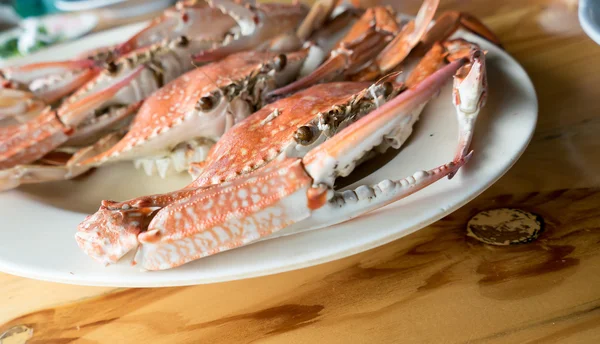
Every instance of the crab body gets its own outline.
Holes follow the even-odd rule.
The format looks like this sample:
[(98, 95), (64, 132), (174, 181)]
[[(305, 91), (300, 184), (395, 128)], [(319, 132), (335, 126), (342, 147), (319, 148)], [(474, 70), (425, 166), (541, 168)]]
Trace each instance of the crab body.
[(275, 16), (281, 16), (285, 11), (281, 30), (294, 30), (287, 25), (299, 21), (307, 11), (302, 5), (276, 5), (267, 6), (259, 5), (251, 10), (243, 0), (207, 0), (205, 1), (184, 1), (169, 9), (137, 33), (122, 43), (85, 52), (71, 60), (36, 63), (4, 68), (0, 73), (3, 81), (0, 90), (0, 120), (13, 117), (22, 123), (39, 114), (46, 105), (52, 105), (77, 90), (100, 73), (106, 64), (134, 51), (177, 39), (182, 36), (188, 37), (198, 41), (204, 41), (205, 49), (212, 48), (216, 45), (234, 42), (239, 39), (258, 36), (257, 41), (265, 36), (263, 30), (257, 36), (257, 26), (270, 31), (272, 23), (268, 21)]
[(156, 171), (163, 177), (170, 168), (178, 172), (188, 169), (190, 163), (204, 160), (209, 148), (231, 127), (262, 106), (264, 93), (290, 81), (298, 72), (306, 56), (305, 51), (287, 54), (250, 51), (232, 55), (218, 62), (206, 65), (189, 72), (168, 84), (153, 95), (144, 103), (125, 137), (116, 145), (102, 154), (90, 159), (86, 163), (96, 165), (111, 161), (134, 160), (149, 173)]
[[(296, 157), (284, 152), (266, 166), (247, 175), (211, 186), (206, 186), (193, 193), (189, 193), (156, 212), (145, 231), (141, 231), (137, 236), (139, 248), (134, 261), (145, 269), (156, 270), (170, 268), (206, 256), (256, 241), (294, 224), (302, 225), (304, 221), (327, 218), (327, 224), (341, 222), (406, 196), (455, 171), (468, 160), (469, 155), (431, 170), (418, 172), (408, 178), (384, 181), (372, 186), (364, 186), (342, 193), (335, 191), (333, 185), (337, 177), (347, 175), (354, 169), (355, 163), (370, 152), (407, 121), (422, 104), (427, 102), (439, 89), (466, 61), (458, 60), (444, 67), (416, 87), (408, 90), (342, 128), (330, 138), (310, 148), (307, 152)], [(92, 244), (90, 233), (84, 229), (91, 224), (85, 221), (81, 226), (78, 241), (88, 252)]]
[(299, 5), (269, 4), (247, 7), (234, 2), (213, 0), (209, 2), (231, 16), (237, 24), (222, 33), (225, 38), (220, 42), (203, 39), (190, 39), (184, 36), (168, 41), (162, 41), (147, 47), (130, 52), (107, 64), (106, 69), (84, 85), (70, 97), (57, 109), (45, 108), (39, 116), (24, 124), (3, 128), (0, 138), (5, 138), (5, 146), (0, 155), (0, 168), (5, 169), (34, 162), (61, 145), (78, 145), (91, 144), (108, 131), (125, 123), (135, 112), (140, 102), (166, 83), (194, 67), (190, 57), (195, 53), (217, 46), (227, 47), (227, 54), (246, 48), (248, 44), (255, 44), (276, 36), (280, 31), (276, 31), (275, 27), (285, 32), (294, 30), (306, 14), (307, 9)]

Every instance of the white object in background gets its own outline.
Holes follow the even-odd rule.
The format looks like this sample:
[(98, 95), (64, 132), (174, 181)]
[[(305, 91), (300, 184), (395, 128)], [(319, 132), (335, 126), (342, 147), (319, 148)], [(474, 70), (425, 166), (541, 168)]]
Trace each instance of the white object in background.
[[(472, 145), (474, 156), (452, 180), (444, 179), (405, 199), (366, 215), (338, 225), (264, 241), (195, 261), (169, 271), (144, 272), (130, 265), (130, 255), (114, 266), (105, 267), (85, 255), (76, 244), (74, 237), (77, 225), (89, 214), (97, 210), (102, 199), (122, 200), (137, 196), (173, 190), (189, 184), (189, 176), (184, 174), (163, 180), (146, 176), (129, 162), (102, 167), (84, 179), (27, 186), (0, 194), (0, 271), (26, 277), (72, 284), (129, 287), (156, 287), (201, 284), (260, 276), (302, 268), (338, 259), (376, 247), (410, 234), (446, 216), (473, 199), (500, 178), (517, 160), (528, 144), (535, 129), (538, 107), (533, 85), (523, 68), (506, 52), (474, 35), (460, 32), (457, 36), (479, 44), (487, 51), (487, 62), (490, 89), (487, 104), (479, 116)], [(457, 121), (451, 98), (451, 81), (425, 109), (410, 139), (398, 154), (373, 173), (347, 188), (355, 188), (359, 184), (371, 184), (384, 179), (395, 179), (437, 166), (453, 159), (457, 141)], [(91, 44), (102, 45), (120, 41), (139, 30), (140, 26), (136, 24), (93, 35), (36, 53), (29, 60), (59, 59), (72, 57), (76, 50), (92, 48)], [(284, 229), (279, 235), (292, 234)]]
[[(35, 17), (24, 19), (21, 24), (23, 31), (18, 42), (18, 48), (21, 54), (26, 55), (33, 51), (39, 41), (48, 41), (49, 43), (55, 41), (69, 41), (83, 36), (89, 33), (95, 28), (98, 23), (98, 17), (89, 13), (75, 16), (69, 15), (58, 15), (42, 17)], [(40, 27), (45, 30), (40, 31)]]
[(586, 34), (597, 43), (600, 44), (600, 0), (580, 0), (579, 5), (579, 20), (582, 27)]
[(115, 6), (118, 11), (125, 11), (131, 16), (140, 16), (145, 14), (163, 9), (173, 4), (174, 0), (143, 0), (145, 1), (137, 0), (93, 0), (71, 1), (57, 0), (54, 4), (58, 10), (70, 12), (73, 11), (79, 11), (92, 10), (100, 8), (104, 8), (110, 6)]

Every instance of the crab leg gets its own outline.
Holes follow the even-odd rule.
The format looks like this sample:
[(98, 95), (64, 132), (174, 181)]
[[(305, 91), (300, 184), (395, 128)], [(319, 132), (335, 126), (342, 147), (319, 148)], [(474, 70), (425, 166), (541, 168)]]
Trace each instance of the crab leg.
[(353, 72), (357, 69), (376, 56), (390, 41), (392, 36), (400, 31), (394, 15), (387, 9), (382, 7), (376, 7), (374, 8), (369, 8), (343, 39), (335, 47), (326, 61), (311, 73), (300, 79), (288, 85), (270, 93), (269, 97), (275, 97), (295, 92), (318, 82), (331, 80), (340, 75)]
[(93, 167), (79, 165), (78, 163), (111, 147), (124, 135), (121, 131), (107, 135), (92, 146), (81, 149), (70, 158), (65, 164), (55, 165), (48, 164), (44, 165), (40, 164), (30, 165), (19, 165), (10, 169), (0, 170), (0, 191), (12, 189), (24, 184), (72, 179), (88, 171)]
[[(470, 154), (461, 156), (453, 161), (428, 171), (420, 171), (409, 177), (398, 180), (385, 180), (371, 186), (361, 186), (355, 189), (342, 192), (332, 192), (335, 177), (348, 175), (354, 169), (354, 161), (378, 145), (384, 139), (386, 134), (410, 121), (415, 111), (438, 91), (444, 83), (467, 62), (462, 58), (447, 65), (415, 87), (404, 92), (372, 113), (351, 125), (332, 139), (324, 143), (315, 150), (308, 153), (303, 160), (306, 171), (313, 178), (313, 194), (308, 196), (310, 201), (317, 203), (322, 199), (326, 199), (319, 208), (313, 211), (309, 219), (297, 224), (304, 229), (313, 229), (323, 227), (348, 220), (401, 199), (447, 176), (451, 176), (470, 159)], [(355, 144), (356, 139), (359, 143)]]
[(500, 40), (491, 30), (475, 17), (467, 13), (454, 11), (448, 11), (443, 13), (440, 17), (436, 19), (435, 24), (427, 32), (421, 41), (421, 43), (426, 49), (430, 48), (433, 43), (446, 40), (461, 26), (498, 46), (502, 47)]
[(420, 60), (438, 44), (447, 40), (460, 26), (486, 39), (499, 46), (502, 46), (494, 33), (476, 18), (467, 13), (452, 11), (443, 13), (428, 30), (433, 15), (439, 0), (424, 2), (415, 21), (409, 22), (395, 40), (386, 47), (377, 57), (372, 65), (351, 76), (351, 80), (371, 80), (383, 74), (393, 70), (402, 70), (405, 75), (410, 75), (417, 64), (422, 64)]
[(2, 134), (3, 145), (0, 151), (0, 169), (10, 168), (20, 164), (25, 164), (33, 162), (68, 140), (73, 131), (75, 126), (85, 119), (87, 113), (116, 95), (116, 93), (133, 79), (144, 69), (142, 65), (116, 83), (102, 90), (84, 102), (74, 102), (60, 109), (58, 114), (47, 107), (39, 116), (24, 124), (7, 128)]
[(317, 29), (322, 27), (329, 18), (333, 11), (339, 4), (342, 0), (321, 0), (312, 6), (308, 14), (297, 30), (296, 34), (301, 41), (306, 41), (313, 32)]
[(39, 108), (56, 101), (69, 94), (93, 78), (99, 70), (92, 60), (85, 59), (81, 60), (37, 63), (21, 66), (4, 68), (1, 75), (7, 81), (0, 91), (0, 118), (24, 116), (24, 119), (36, 113), (31, 111), (32, 101)]
[(369, 80), (385, 74), (391, 71), (406, 59), (410, 52), (418, 45), (430, 24), (439, 4), (439, 0), (425, 0), (421, 6), (415, 19), (410, 21), (403, 27), (401, 32), (390, 42), (376, 58), (372, 65), (364, 70), (359, 74), (353, 77), (354, 80)]

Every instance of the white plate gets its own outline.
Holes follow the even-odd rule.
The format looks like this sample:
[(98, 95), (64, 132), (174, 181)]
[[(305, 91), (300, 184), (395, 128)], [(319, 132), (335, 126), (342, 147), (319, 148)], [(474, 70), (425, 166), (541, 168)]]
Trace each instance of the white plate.
[(600, 1), (596, 0), (581, 0), (579, 4), (579, 20), (582, 27), (586, 34), (598, 44), (600, 44)]
[[(101, 199), (122, 199), (171, 189), (188, 183), (189, 177), (182, 175), (164, 182), (146, 177), (129, 163), (102, 168), (83, 180), (31, 186), (0, 194), (0, 271), (32, 278), (74, 284), (131, 287), (147, 287), (189, 285), (239, 279), (293, 270), (341, 258), (376, 247), (409, 234), (447, 215), (471, 200), (492, 184), (510, 168), (525, 149), (533, 133), (537, 117), (537, 100), (532, 83), (520, 65), (504, 51), (472, 35), (461, 33), (463, 37), (481, 44), (488, 51), (489, 97), (487, 105), (480, 115), (472, 148), (476, 151), (473, 158), (452, 180), (445, 179), (404, 200), (349, 222), (327, 228), (265, 241), (196, 261), (175, 269), (156, 272), (142, 272), (125, 261), (105, 268), (82, 253), (74, 241), (75, 228), (87, 214), (96, 211)], [(408, 143), (399, 153), (375, 172), (359, 182), (370, 183), (389, 178), (401, 178), (422, 169), (429, 169), (451, 160), (456, 146), (457, 128), (454, 109), (451, 103), (451, 87), (449, 83), (436, 99), (427, 106)], [(94, 39), (99, 44), (106, 45), (134, 31), (128, 27), (85, 39), (78, 43), (50, 49), (29, 58), (63, 58), (78, 48), (86, 49)]]

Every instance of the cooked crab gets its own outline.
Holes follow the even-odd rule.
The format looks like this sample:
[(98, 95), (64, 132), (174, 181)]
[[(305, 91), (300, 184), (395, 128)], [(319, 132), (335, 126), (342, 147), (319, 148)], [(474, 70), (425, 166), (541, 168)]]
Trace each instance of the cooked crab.
[(104, 65), (136, 50), (167, 41), (171, 41), (183, 36), (208, 42), (221, 42), (225, 36), (230, 41), (245, 35), (252, 35), (257, 26), (257, 15), (249, 10), (245, 1), (239, 0), (200, 0), (180, 2), (166, 11), (129, 39), (122, 43), (85, 52), (71, 60), (35, 63), (3, 68), (0, 72), (3, 82), (0, 91), (0, 120), (11, 117), (21, 122), (25, 122), (39, 114), (48, 105), (53, 105), (81, 87), (102, 71)]
[[(175, 40), (160, 43), (136, 50), (108, 64), (104, 72), (95, 77), (71, 96), (56, 110), (47, 108), (38, 116), (22, 125), (3, 128), (0, 133), (3, 148), (0, 152), (0, 168), (4, 169), (34, 162), (60, 145), (77, 145), (93, 143), (108, 129), (112, 128), (135, 112), (133, 106), (166, 83), (194, 67), (190, 60), (192, 53), (214, 46), (212, 41), (191, 39), (183, 36)], [(248, 20), (258, 18), (258, 22), (253, 22), (253, 31), (246, 35), (230, 35), (220, 44), (227, 45), (239, 44), (240, 49), (276, 36), (275, 27), (283, 31), (295, 29), (307, 12), (305, 7), (298, 5), (272, 4), (263, 4), (248, 8), (243, 6), (235, 8), (250, 13)], [(230, 10), (234, 3), (221, 0), (220, 4), (228, 4)]]
[[(132, 249), (138, 248), (135, 261), (145, 269), (154, 270), (171, 268), (199, 258), (253, 242), (295, 223), (315, 227), (343, 221), (408, 195), (454, 172), (468, 160), (469, 155), (460, 155), (452, 162), (432, 170), (419, 172), (409, 178), (396, 181), (384, 181), (372, 187), (363, 186), (353, 191), (338, 193), (333, 190), (335, 177), (349, 175), (357, 163), (362, 162), (368, 152), (385, 150), (388, 146), (399, 147), (423, 107), (456, 72), (456, 91), (461, 100), (477, 106), (483, 104), (485, 82), (483, 63), (484, 55), (478, 50), (473, 50), (469, 60), (460, 58), (448, 64), (394, 98), (399, 88), (392, 86), (393, 76), (366, 89), (364, 83), (326, 84), (318, 85), (267, 106), (230, 130), (212, 149), (206, 162), (200, 166), (198, 178), (187, 188), (168, 194), (148, 196), (120, 203), (105, 201), (97, 212), (82, 223), (76, 236), (77, 242), (86, 253), (102, 263), (114, 263)], [(465, 148), (461, 137), (460, 151)]]

